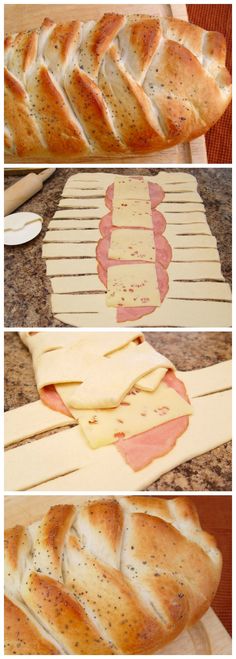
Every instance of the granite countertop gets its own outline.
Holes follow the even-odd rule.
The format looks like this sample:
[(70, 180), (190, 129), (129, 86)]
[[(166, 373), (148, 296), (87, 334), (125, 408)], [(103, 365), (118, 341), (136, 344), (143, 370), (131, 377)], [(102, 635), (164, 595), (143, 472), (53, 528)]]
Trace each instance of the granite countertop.
[[(63, 327), (64, 325), (53, 317), (50, 304), (50, 295), (51, 291), (50, 280), (46, 275), (45, 262), (41, 256), (43, 238), (46, 232), (48, 224), (55, 212), (65, 183), (68, 177), (78, 172), (88, 172), (88, 168), (58, 168), (51, 178), (45, 182), (42, 190), (17, 210), (25, 210), (39, 213), (44, 219), (43, 229), (40, 235), (30, 242), (24, 245), (12, 247), (5, 247), (5, 327)], [(194, 168), (182, 169), (175, 168), (175, 171), (185, 171), (194, 175), (198, 181), (198, 189), (206, 208), (207, 219), (213, 235), (216, 237), (224, 276), (227, 282), (231, 285), (231, 169), (212, 169), (206, 168), (198, 169)], [(154, 175), (162, 170), (155, 168), (112, 168), (113, 173)], [(18, 180), (18, 176), (5, 176), (5, 187), (9, 186)], [(111, 172), (111, 168), (97, 168), (96, 171)]]
[[(231, 332), (181, 332), (145, 332), (146, 338), (156, 349), (164, 354), (173, 361), (177, 368), (183, 370), (188, 370), (205, 367), (227, 359), (231, 359)], [(170, 471), (147, 489), (150, 491), (231, 491), (231, 441)], [(30, 355), (18, 336), (16, 332), (5, 332), (5, 406), (6, 410), (20, 406), (38, 399)]]

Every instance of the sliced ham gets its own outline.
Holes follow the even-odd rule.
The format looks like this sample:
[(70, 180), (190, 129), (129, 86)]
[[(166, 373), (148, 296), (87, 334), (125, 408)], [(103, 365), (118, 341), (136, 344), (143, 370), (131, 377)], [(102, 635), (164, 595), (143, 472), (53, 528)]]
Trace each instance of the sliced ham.
[[(148, 182), (149, 191), (151, 204), (151, 207), (154, 208), (162, 202), (164, 198), (165, 194), (162, 188), (156, 183)], [(107, 189), (105, 197), (105, 203), (107, 207), (111, 210), (112, 210), (112, 206), (114, 193), (114, 184), (111, 184)], [(140, 180), (142, 180), (142, 177), (140, 177)]]
[[(165, 231), (166, 225), (166, 221), (163, 215), (159, 211), (153, 210), (152, 211), (153, 230), (154, 234), (161, 234)], [(112, 224), (112, 210), (105, 216), (104, 216), (100, 222), (99, 227), (100, 232), (103, 237), (108, 237), (113, 229), (115, 229), (115, 225)], [(124, 226), (118, 228), (128, 228)], [(136, 230), (139, 230), (140, 228), (137, 227)], [(141, 229), (143, 230), (151, 230), (149, 229)]]
[(68, 416), (72, 416), (69, 410), (65, 405), (63, 401), (60, 396), (56, 390), (54, 385), (47, 385), (41, 389), (39, 393), (41, 399), (43, 403), (53, 410), (54, 410)]
[[(134, 471), (142, 469), (149, 464), (156, 458), (160, 457), (168, 453), (175, 445), (177, 440), (188, 428), (189, 420), (189, 416), (184, 416), (151, 429), (145, 432), (134, 436), (126, 440), (121, 438), (115, 445), (125, 460)], [(167, 385), (175, 389), (179, 395), (189, 402), (184, 384), (178, 379), (172, 371), (168, 371), (163, 380)]]

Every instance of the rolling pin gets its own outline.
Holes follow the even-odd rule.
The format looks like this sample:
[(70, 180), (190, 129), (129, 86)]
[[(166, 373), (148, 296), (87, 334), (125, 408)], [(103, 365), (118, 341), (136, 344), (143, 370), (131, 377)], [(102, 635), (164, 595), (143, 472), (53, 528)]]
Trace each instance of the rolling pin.
[(55, 172), (56, 168), (50, 168), (44, 170), (38, 174), (30, 173), (5, 190), (4, 195), (4, 214), (5, 216), (10, 214), (17, 208), (34, 195), (42, 189), (44, 181), (46, 180)]

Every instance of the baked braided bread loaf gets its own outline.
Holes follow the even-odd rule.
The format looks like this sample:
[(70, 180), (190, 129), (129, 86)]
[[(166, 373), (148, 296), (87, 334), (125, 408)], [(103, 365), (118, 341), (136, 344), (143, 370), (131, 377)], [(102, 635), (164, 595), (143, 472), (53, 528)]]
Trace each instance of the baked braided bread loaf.
[(19, 159), (57, 161), (74, 161), (92, 156), (144, 154), (161, 150), (204, 134), (223, 114), (231, 98), (231, 80), (225, 65), (226, 46), (224, 38), (220, 33), (206, 31), (196, 26), (174, 18), (159, 18), (143, 15), (125, 16), (111, 13), (103, 16), (100, 20), (83, 23), (78, 20), (59, 25), (46, 18), (40, 29), (9, 35), (5, 42), (6, 65), (5, 70), (5, 150)]
[(20, 526), (7, 530), (5, 535), (6, 597), (5, 630), (5, 654), (150, 654), (158, 650), (173, 639), (185, 628), (196, 622), (209, 607), (218, 586), (221, 572), (221, 555), (212, 536), (202, 530), (196, 510), (188, 498), (180, 497), (170, 500), (144, 496), (133, 496), (121, 498), (104, 498), (86, 500), (79, 506), (61, 504), (53, 506), (41, 520), (26, 528)]

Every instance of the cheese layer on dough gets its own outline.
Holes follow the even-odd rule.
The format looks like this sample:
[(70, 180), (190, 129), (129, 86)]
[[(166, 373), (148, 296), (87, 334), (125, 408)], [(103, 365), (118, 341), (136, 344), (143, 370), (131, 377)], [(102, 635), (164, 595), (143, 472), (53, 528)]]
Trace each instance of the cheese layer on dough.
[(96, 448), (113, 443), (122, 438), (128, 438), (154, 428), (174, 419), (184, 416), (192, 414), (192, 410), (191, 405), (184, 400), (175, 390), (169, 387), (165, 383), (161, 383), (157, 389), (153, 392), (140, 391), (135, 388), (127, 395), (119, 407), (114, 409), (86, 411), (82, 410), (72, 410), (73, 415), (77, 417), (80, 427), (84, 434), (89, 444), (92, 448)]
[(154, 264), (134, 264), (114, 266), (109, 267), (107, 273), (107, 289), (106, 302), (107, 306), (142, 307), (153, 306), (157, 307), (161, 304), (156, 273), (156, 269)]
[(156, 258), (156, 251), (153, 232), (140, 229), (137, 230), (133, 229), (117, 229), (112, 231), (108, 256), (109, 259), (127, 260), (140, 260), (144, 261), (155, 262)]
[[(155, 369), (161, 370), (161, 377), (164, 369), (173, 366), (167, 359), (153, 349), (148, 343), (145, 342), (139, 345), (131, 344), (108, 357), (103, 357), (95, 362), (88, 371), (85, 381), (79, 385), (73, 384), (71, 385), (57, 386), (57, 390), (67, 407), (72, 408), (81, 409), (108, 408), (117, 407), (138, 380)], [(102, 376), (102, 386), (101, 383), (101, 374)]]
[(151, 229), (153, 228), (151, 205), (150, 201), (140, 200), (121, 200), (113, 203), (112, 214), (112, 225), (120, 227), (137, 227)]
[(140, 180), (127, 176), (123, 178), (115, 177), (114, 188), (114, 196), (113, 194), (114, 201), (118, 199), (124, 200), (127, 199), (135, 199), (148, 200), (150, 199), (148, 182), (145, 180)]

